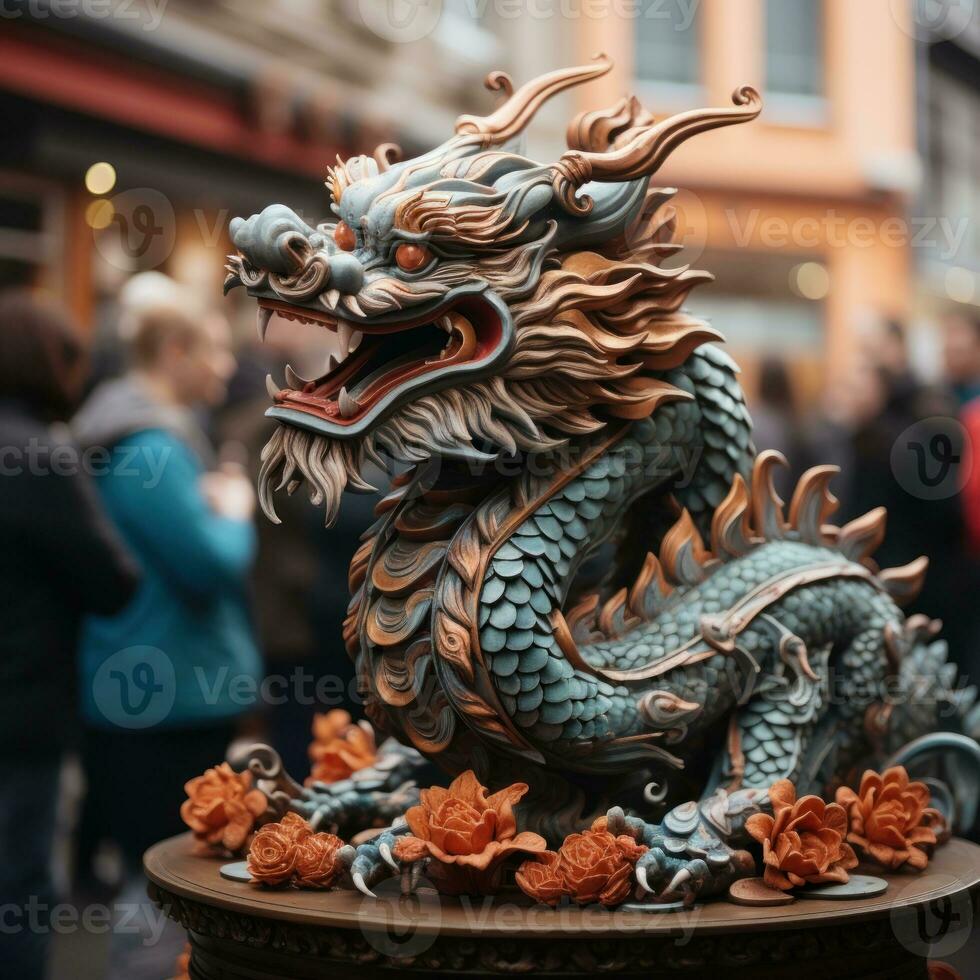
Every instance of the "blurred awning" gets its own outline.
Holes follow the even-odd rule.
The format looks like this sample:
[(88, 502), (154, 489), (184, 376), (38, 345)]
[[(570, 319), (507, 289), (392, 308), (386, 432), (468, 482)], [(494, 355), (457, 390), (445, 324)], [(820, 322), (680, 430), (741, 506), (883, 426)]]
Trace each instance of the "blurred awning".
[[(124, 45), (117, 28), (108, 21), (93, 23), (84, 17), (33, 19), (25, 13), (23, 18), (5, 19), (0, 39), (0, 88), (43, 102), (285, 172), (322, 178), (327, 163), (347, 148), (341, 134), (351, 121), (337, 118), (326, 98), (301, 106), (287, 81), (255, 66), (249, 74), (217, 58), (205, 60), (129, 31)], [(19, 4), (6, 0), (5, 17)], [(23, 6), (37, 12), (37, 0)]]

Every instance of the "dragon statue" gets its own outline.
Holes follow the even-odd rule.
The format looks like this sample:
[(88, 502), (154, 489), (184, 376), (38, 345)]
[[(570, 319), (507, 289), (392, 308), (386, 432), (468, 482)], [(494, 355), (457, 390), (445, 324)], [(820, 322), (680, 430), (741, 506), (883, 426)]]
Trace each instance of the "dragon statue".
[[(259, 499), (274, 521), (274, 491), (305, 486), (332, 522), (342, 490), (367, 491), (366, 466), (393, 460), (410, 466), (396, 478), (350, 567), (351, 604), (344, 634), (371, 722), (452, 775), (469, 768), (498, 784), (517, 777), (532, 788), (522, 808), (524, 823), (554, 839), (607, 808), (641, 821), (648, 848), (636, 876), (648, 892), (712, 892), (747, 872), (741, 843), (747, 816), (767, 807), (767, 787), (786, 776), (805, 792), (836, 785), (865, 765), (942, 747), (970, 756), (971, 688), (957, 691), (936, 622), (898, 610), (920, 588), (927, 561), (881, 571), (871, 557), (885, 530), (880, 508), (841, 527), (830, 524), (832, 466), (817, 466), (802, 477), (787, 508), (773, 490), (777, 453), (756, 454), (735, 364), (718, 346), (716, 329), (682, 308), (692, 288), (711, 280), (708, 273), (661, 263), (675, 253), (672, 191), (649, 183), (670, 152), (696, 133), (753, 120), (762, 104), (752, 88), (736, 90), (731, 107), (686, 112), (657, 122), (632, 97), (573, 119), (558, 162), (542, 165), (519, 153), (519, 136), (548, 97), (610, 70), (602, 55), (591, 65), (548, 73), (516, 90), (503, 72), (486, 81), (505, 98), (487, 117), (461, 116), (448, 142), (403, 162), (392, 143), (334, 166), (328, 180), (334, 218), (315, 227), (279, 203), (231, 226), (234, 245), (226, 288), (243, 285), (258, 302), (260, 335), (274, 314), (335, 332), (342, 357), (309, 381), (286, 366), (286, 388), (270, 382), (270, 417), (281, 423), (264, 451)], [(386, 775), (371, 771), (359, 800), (382, 806), (389, 789), (403, 805), (411, 767), (404, 749)], [(353, 880), (364, 890), (391, 869), (393, 829), (358, 851)], [(328, 789), (288, 786), (303, 813), (337, 812)]]

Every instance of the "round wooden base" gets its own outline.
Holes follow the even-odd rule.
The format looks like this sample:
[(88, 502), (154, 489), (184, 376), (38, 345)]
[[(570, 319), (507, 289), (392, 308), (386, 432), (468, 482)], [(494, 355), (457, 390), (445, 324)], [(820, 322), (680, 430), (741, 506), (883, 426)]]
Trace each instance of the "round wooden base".
[(507, 895), (485, 900), (442, 899), (432, 893), (403, 897), (396, 881), (381, 883), (376, 901), (351, 891), (317, 892), (266, 890), (221, 877), (222, 860), (194, 856), (189, 835), (156, 844), (144, 858), (152, 899), (191, 934), (191, 980), (268, 980), (411, 975), (496, 975), (520, 973), (557, 976), (592, 976), (600, 973), (651, 978), (692, 978), (723, 971), (727, 980), (770, 980), (774, 978), (856, 980), (925, 980), (928, 956), (940, 959), (963, 946), (971, 929), (980, 880), (980, 847), (956, 839), (940, 849), (923, 874), (881, 875), (889, 882), (885, 894), (846, 901), (811, 898), (780, 907), (756, 908), (716, 899), (690, 909), (654, 914), (639, 910), (532, 906), (523, 896)]

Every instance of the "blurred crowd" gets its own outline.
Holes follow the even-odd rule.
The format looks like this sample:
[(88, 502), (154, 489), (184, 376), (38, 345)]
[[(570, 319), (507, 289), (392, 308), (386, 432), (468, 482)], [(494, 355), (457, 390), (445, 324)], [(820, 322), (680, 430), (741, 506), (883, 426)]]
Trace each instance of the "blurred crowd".
[[(192, 296), (159, 272), (130, 279), (91, 351), (64, 312), (24, 291), (0, 293), (0, 523), (0, 578), (6, 598), (0, 654), (0, 720), (6, 757), (0, 811), (0, 892), (4, 905), (32, 922), (4, 922), (0, 943), (4, 975), (26, 980), (44, 977), (52, 908), (70, 891), (80, 907), (111, 900), (113, 909), (146, 905), (141, 855), (153, 842), (183, 831), (179, 813), (184, 781), (223, 759), (237, 740), (274, 742), (290, 770), (304, 776), (313, 713), (341, 706), (358, 714), (352, 668), (339, 639), (347, 604), (347, 563), (371, 517), (372, 498), (353, 498), (332, 535), (320, 534), (322, 518), (301, 493), (282, 502), (283, 525), (255, 519), (255, 480), (269, 428), (265, 376), (288, 360), (303, 370), (311, 333), (282, 327), (268, 342), (234, 346), (228, 321), (196, 306)], [(179, 929), (147, 945), (145, 932), (112, 929), (107, 976), (125, 978), (168, 976), (185, 939)]]
[(896, 321), (885, 321), (862, 337), (857, 356), (840, 375), (831, 378), (817, 407), (805, 411), (794, 388), (790, 366), (778, 357), (763, 360), (756, 396), (750, 400), (757, 449), (776, 449), (783, 453), (792, 465), (777, 488), (786, 496), (803, 470), (826, 462), (841, 467), (831, 486), (841, 505), (832, 520), (840, 525), (880, 506), (887, 508), (887, 532), (874, 558), (882, 568), (905, 565), (923, 554), (930, 560), (924, 588), (911, 609), (941, 620), (951, 654), (968, 680), (980, 677), (980, 611), (975, 600), (980, 581), (980, 465), (975, 465), (970, 447), (980, 447), (980, 318), (956, 312), (942, 322), (942, 376), (936, 381), (924, 382), (912, 361), (906, 328)]
[[(255, 480), (269, 430), (265, 376), (288, 360), (302, 374), (318, 356), (309, 330), (282, 321), (265, 342), (233, 345), (229, 324), (159, 273), (144, 273), (127, 282), (90, 351), (64, 313), (22, 291), (0, 295), (0, 537), (0, 581), (7, 600), (0, 640), (0, 706), (6, 787), (0, 802), (0, 880), (4, 902), (25, 909), (33, 899), (40, 922), (66, 888), (77, 896), (127, 896), (144, 903), (140, 859), (147, 846), (179, 831), (183, 781), (221, 760), (238, 739), (269, 740), (279, 748), (288, 769), (302, 776), (313, 713), (341, 705), (358, 715), (351, 667), (339, 640), (347, 603), (346, 568), (375, 501), (351, 496), (332, 534), (320, 534), (321, 515), (300, 494), (280, 500), (282, 525), (255, 519)], [(970, 677), (978, 675), (980, 531), (980, 473), (970, 470), (970, 444), (980, 445), (980, 321), (951, 316), (944, 327), (945, 375), (938, 385), (918, 379), (901, 323), (882, 324), (845, 377), (835, 379), (818, 411), (802, 411), (786, 363), (766, 361), (752, 406), (758, 447), (780, 449), (792, 463), (784, 494), (804, 468), (819, 462), (838, 463), (842, 522), (883, 504), (889, 511), (889, 532), (878, 556), (883, 564), (901, 565), (925, 553), (932, 564), (918, 608), (942, 619), (953, 655)], [(163, 976), (184, 941), (179, 931), (151, 945), (113, 930), (109, 977)], [(42, 978), (49, 929), (0, 935), (0, 961), (7, 976)], [(71, 842), (64, 881), (51, 876), (53, 848)], [(65, 792), (66, 761), (81, 778)]]

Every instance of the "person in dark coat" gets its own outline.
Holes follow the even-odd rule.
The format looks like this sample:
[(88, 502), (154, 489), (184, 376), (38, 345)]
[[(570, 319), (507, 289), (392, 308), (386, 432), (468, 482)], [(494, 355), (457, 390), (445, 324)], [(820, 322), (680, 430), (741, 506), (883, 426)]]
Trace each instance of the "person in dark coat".
[(6, 911), (0, 937), (0, 961), (5, 975), (25, 980), (44, 977), (48, 935), (47, 917), (54, 900), (50, 866), (62, 755), (74, 734), (76, 697), (75, 660), (81, 618), (90, 613), (113, 614), (128, 602), (137, 585), (137, 568), (103, 512), (85, 469), (96, 463), (54, 432), (51, 424), (69, 417), (85, 374), (85, 351), (78, 334), (62, 311), (35, 301), (26, 291), (0, 293), (0, 592), (3, 596), (3, 627), (0, 631), (0, 884), (0, 902)]

